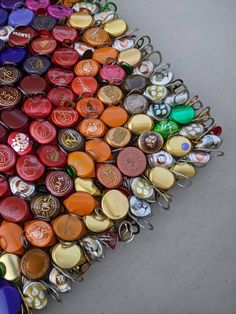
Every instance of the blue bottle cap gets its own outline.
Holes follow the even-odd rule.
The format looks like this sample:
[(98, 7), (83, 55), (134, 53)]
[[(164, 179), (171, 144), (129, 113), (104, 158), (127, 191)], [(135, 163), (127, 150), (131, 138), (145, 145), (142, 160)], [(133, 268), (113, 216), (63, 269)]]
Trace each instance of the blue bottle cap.
[(22, 301), (21, 296), (17, 288), (11, 285), (6, 281), (4, 280), (0, 280), (0, 314), (17, 314), (19, 313), (21, 309)]
[(47, 72), (48, 70), (51, 66), (51, 62), (46, 58), (42, 56), (34, 55), (36, 56), (32, 56), (26, 59), (23, 65), (23, 68), (26, 73), (31, 74), (36, 74), (41, 75)]
[(4, 51), (0, 54), (0, 64), (8, 63), (15, 64), (19, 64), (23, 62), (28, 56), (28, 55), (27, 51), (23, 48), (17, 47), (12, 47), (14, 48), (10, 48)]
[(33, 11), (29, 9), (25, 8), (19, 8), (21, 9), (17, 9), (11, 12), (10, 16), (9, 14), (8, 23), (9, 25), (14, 27), (23, 26), (27, 26), (31, 23), (34, 18), (35, 15)]
[(5, 26), (7, 24), (8, 16), (8, 12), (5, 10), (0, 8), (0, 27)]
[(49, 31), (57, 24), (57, 20), (53, 17), (49, 15), (38, 15), (37, 17), (36, 15), (32, 22), (31, 26), (37, 31), (39, 31), (45, 29)]
[(23, 3), (23, 1), (21, 0), (0, 0), (0, 3), (1, 7), (7, 10), (11, 10), (18, 5)]
[(4, 50), (6, 45), (4, 41), (0, 39), (0, 53)]

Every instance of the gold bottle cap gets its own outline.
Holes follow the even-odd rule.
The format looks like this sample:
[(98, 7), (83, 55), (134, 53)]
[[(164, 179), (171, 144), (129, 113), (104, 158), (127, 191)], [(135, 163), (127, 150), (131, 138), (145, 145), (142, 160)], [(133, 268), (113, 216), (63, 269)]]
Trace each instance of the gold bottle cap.
[(133, 133), (138, 135), (143, 133), (144, 132), (150, 131), (153, 129), (154, 123), (152, 118), (144, 114), (136, 114), (129, 119), (125, 126), (126, 127)]
[(97, 196), (101, 195), (101, 193), (99, 189), (95, 185), (93, 181), (93, 179), (89, 178), (81, 178), (77, 177), (75, 181), (75, 188), (77, 192), (86, 192), (90, 194), (90, 195)]
[(98, 47), (106, 45), (111, 43), (111, 39), (108, 33), (103, 29), (98, 27), (94, 27), (85, 31), (82, 38), (83, 38), (83, 41), (90, 45), (94, 47)]
[(118, 62), (121, 63), (126, 63), (133, 67), (137, 66), (140, 62), (142, 58), (142, 54), (141, 51), (135, 48), (131, 48), (121, 52), (120, 53), (118, 57)]
[(93, 20), (92, 16), (86, 13), (80, 12), (75, 12), (69, 17), (68, 22), (69, 26), (72, 26), (73, 28), (81, 30), (91, 26), (93, 22)]
[(109, 145), (114, 148), (120, 148), (124, 147), (129, 144), (129, 143), (131, 139), (131, 133), (127, 128), (121, 127), (117, 127), (115, 128), (111, 128), (106, 134), (106, 140)]
[(5, 267), (6, 271), (4, 278), (5, 279), (9, 281), (15, 281), (18, 279), (19, 279), (21, 272), (20, 262), (20, 258), (16, 255), (14, 254), (6, 253), (0, 256), (0, 263), (3, 263)]
[(124, 96), (123, 92), (118, 86), (112, 85), (108, 85), (101, 87), (98, 91), (97, 95), (100, 101), (107, 105), (114, 105), (120, 103)]
[(122, 35), (128, 30), (128, 26), (126, 22), (122, 19), (113, 19), (105, 23), (104, 27), (103, 27), (106, 32), (110, 34), (110, 35), (114, 37), (118, 37)]
[(175, 177), (172, 172), (168, 169), (163, 167), (157, 166), (151, 169), (148, 169), (146, 173), (149, 179), (156, 188), (163, 190), (168, 190), (175, 186), (176, 182)]
[(180, 174), (181, 174), (189, 178), (194, 177), (196, 175), (196, 171), (192, 164), (184, 163), (182, 164), (176, 164), (173, 166), (172, 166), (170, 170), (174, 172), (177, 179), (183, 179), (183, 177), (177, 175)]
[(170, 138), (169, 138), (166, 143), (165, 146), (165, 150), (168, 152), (172, 155), (178, 157), (183, 157), (187, 155), (192, 149), (192, 144), (190, 140), (185, 137), (181, 136), (174, 136)]
[(59, 243), (53, 247), (51, 255), (52, 255), (52, 259), (55, 264), (59, 267), (63, 269), (71, 269), (75, 267), (80, 264), (81, 260), (84, 260), (83, 253), (81, 247), (77, 245), (74, 245), (66, 247)]
[(94, 213), (91, 214), (84, 217), (83, 218), (84, 222), (87, 228), (88, 229), (93, 232), (98, 233), (102, 232), (112, 227), (113, 226), (113, 222), (107, 217), (102, 215), (98, 215)]
[(123, 193), (118, 190), (111, 190), (106, 193), (105, 194), (102, 199), (101, 205), (103, 213), (108, 217), (113, 220), (119, 220), (123, 218), (127, 215), (129, 208), (129, 203), (128, 199)]

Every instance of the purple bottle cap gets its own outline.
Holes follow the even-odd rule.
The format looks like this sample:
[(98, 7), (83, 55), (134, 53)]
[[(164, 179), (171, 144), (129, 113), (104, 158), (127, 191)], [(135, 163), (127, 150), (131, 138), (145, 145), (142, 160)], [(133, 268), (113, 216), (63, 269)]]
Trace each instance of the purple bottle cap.
[(5, 10), (0, 8), (0, 27), (5, 26), (7, 24), (8, 18), (8, 12)]
[(8, 20), (8, 24), (11, 26), (15, 27), (22, 26), (28, 26), (32, 21), (35, 15), (33, 11), (29, 9), (25, 8), (21, 8), (19, 9), (13, 10), (9, 16)]
[(18, 290), (15, 286), (10, 285), (7, 281), (3, 280), (0, 280), (0, 314), (17, 314), (19, 313), (21, 309), (22, 301), (20, 294)]
[(60, 19), (64, 17), (69, 17), (73, 12), (74, 11), (70, 8), (62, 5), (52, 5), (48, 7), (48, 12), (49, 14), (57, 19)]
[(27, 8), (32, 10), (35, 11), (39, 10), (40, 9), (46, 9), (50, 4), (50, 0), (26, 0), (25, 4)]
[(4, 51), (0, 54), (0, 64), (8, 63), (15, 64), (19, 64), (23, 62), (28, 56), (28, 55), (27, 51), (23, 48), (17, 47), (12, 47), (14, 48), (10, 48)]
[(18, 5), (23, 3), (23, 1), (21, 0), (0, 0), (0, 3), (1, 7), (7, 10), (11, 10)]

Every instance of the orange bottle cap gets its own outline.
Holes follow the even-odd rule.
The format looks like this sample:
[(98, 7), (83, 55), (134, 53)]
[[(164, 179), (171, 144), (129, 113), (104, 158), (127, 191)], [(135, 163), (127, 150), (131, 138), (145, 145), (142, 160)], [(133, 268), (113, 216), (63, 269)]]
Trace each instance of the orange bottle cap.
[(84, 76), (82, 77), (77, 77), (72, 81), (71, 85), (72, 89), (76, 95), (81, 96), (86, 96), (86, 95), (90, 96), (96, 93), (96, 92), (98, 88), (98, 83), (96, 79), (92, 77), (88, 77)]
[(88, 98), (84, 98), (78, 101), (77, 104), (76, 108), (79, 113), (82, 117), (89, 118), (97, 118), (101, 115), (104, 110), (104, 106), (102, 102), (98, 99), (96, 98), (90, 97)]
[(107, 130), (105, 125), (101, 120), (97, 119), (87, 118), (89, 119), (84, 119), (77, 127), (77, 129), (81, 134), (87, 138), (97, 138), (102, 137), (105, 135), (106, 131)]
[(109, 107), (103, 112), (100, 118), (104, 123), (110, 127), (119, 127), (124, 125), (127, 121), (129, 117), (129, 116), (126, 110), (120, 107)]
[(55, 233), (59, 238), (65, 241), (74, 241), (78, 239), (86, 233), (86, 229), (84, 224), (82, 220), (77, 217), (65, 214), (58, 217), (52, 221), (52, 226)]
[(97, 61), (102, 64), (105, 64), (107, 58), (117, 59), (118, 55), (118, 51), (114, 48), (110, 47), (102, 47), (104, 48), (99, 48), (94, 51), (93, 55), (93, 59)]
[(104, 45), (111, 44), (111, 38), (107, 32), (102, 28), (96, 27), (92, 28), (91, 28), (85, 31), (82, 37), (82, 40), (88, 44), (94, 47), (99, 47)]
[(77, 76), (88, 76), (93, 77), (97, 75), (100, 70), (101, 66), (100, 65), (96, 60), (90, 59), (85, 59), (87, 60), (83, 60), (77, 63), (74, 68), (74, 71)]
[(21, 255), (24, 253), (23, 242), (22, 238), (23, 236), (24, 231), (23, 230), (18, 224), (9, 222), (4, 220), (1, 225), (0, 228), (0, 247), (5, 251), (9, 253), (17, 254)]
[(95, 161), (99, 163), (104, 162), (111, 159), (111, 149), (109, 145), (104, 141), (99, 139), (92, 139), (94, 140), (90, 140), (85, 143), (85, 150)]
[(56, 243), (56, 239), (54, 233), (50, 224), (44, 221), (40, 220), (34, 220), (27, 222), (25, 225), (25, 235), (28, 242), (33, 246), (42, 248), (51, 246), (55, 244)]
[(85, 177), (83, 178), (95, 177), (95, 165), (94, 161), (87, 153), (81, 152), (73, 152), (69, 154), (68, 157), (67, 163), (74, 168), (78, 177)]
[(66, 199), (65, 199), (63, 203), (67, 210), (72, 213), (79, 216), (83, 216), (91, 214), (95, 208), (99, 205), (98, 201), (91, 195), (89, 193), (80, 191), (75, 193), (71, 195)]

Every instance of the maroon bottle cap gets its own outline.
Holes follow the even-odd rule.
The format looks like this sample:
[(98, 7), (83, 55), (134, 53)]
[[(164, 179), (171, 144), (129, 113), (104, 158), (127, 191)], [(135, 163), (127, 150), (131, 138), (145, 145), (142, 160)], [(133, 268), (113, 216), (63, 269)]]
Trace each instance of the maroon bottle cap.
[(26, 133), (20, 132), (12, 132), (8, 137), (8, 145), (11, 146), (18, 155), (25, 155), (31, 153), (33, 148), (32, 145), (30, 138)]
[(52, 107), (52, 105), (50, 101), (46, 98), (39, 96), (32, 96), (25, 101), (23, 105), (23, 109), (27, 115), (31, 118), (36, 119), (41, 119), (45, 118), (50, 114)]
[(70, 67), (75, 65), (79, 60), (79, 55), (77, 51), (73, 48), (66, 47), (64, 48), (60, 48), (54, 51), (52, 58), (52, 61), (57, 65), (64, 67)]
[(20, 87), (26, 95), (32, 95), (41, 94), (45, 92), (48, 86), (46, 81), (43, 77), (36, 75), (29, 75), (22, 79), (20, 83)]
[(22, 26), (18, 27), (11, 33), (9, 37), (8, 44), (10, 46), (25, 46), (29, 44), (29, 43), (37, 34), (35, 30), (29, 26)]
[(70, 194), (73, 189), (74, 184), (73, 183), (72, 179), (70, 177), (66, 172), (62, 171), (52, 171), (47, 174), (45, 182), (46, 182), (46, 186), (49, 192), (53, 195), (59, 197), (64, 197)]
[(78, 35), (77, 30), (71, 27), (64, 25), (58, 25), (54, 27), (51, 32), (52, 36), (59, 42), (64, 43), (62, 42), (69, 41), (73, 42), (77, 39)]
[(147, 165), (147, 161), (145, 155), (142, 151), (137, 148), (133, 147), (127, 147), (122, 150), (119, 154), (117, 158), (117, 165), (120, 171), (125, 175), (131, 177), (135, 177), (141, 175), (145, 170)]
[(41, 38), (34, 39), (31, 44), (31, 48), (33, 52), (38, 54), (45, 55), (50, 55), (56, 49), (57, 43), (55, 39), (48, 37), (39, 37)]
[(16, 162), (16, 155), (13, 149), (6, 145), (2, 144), (0, 144), (0, 172), (3, 172), (11, 170), (14, 166)]
[(46, 78), (48, 81), (50, 83), (54, 85), (61, 86), (69, 85), (72, 81), (74, 78), (74, 74), (72, 70), (68, 69), (67, 69), (56, 67), (52, 68), (50, 68), (47, 73)]
[(0, 87), (0, 107), (8, 109), (17, 105), (18, 105), (21, 100), (22, 96), (20, 90), (12, 86), (4, 86)]
[(47, 144), (51, 143), (55, 140), (56, 136), (56, 130), (52, 123), (51, 123), (48, 121), (33, 121), (30, 125), (30, 133), (33, 139), (37, 142), (41, 144)]
[(6, 141), (8, 133), (7, 129), (2, 125), (0, 123), (0, 143), (4, 143)]
[(60, 87), (56, 87), (50, 90), (50, 91), (47, 96), (48, 98), (54, 106), (60, 106), (64, 104), (70, 104), (75, 101), (75, 95), (69, 87), (65, 87), (61, 86)]
[(5, 65), (0, 68), (0, 84), (3, 85), (12, 85), (18, 83), (21, 77), (21, 72), (19, 69), (12, 65)]
[(45, 171), (45, 167), (44, 166), (39, 160), (36, 156), (32, 155), (24, 155), (26, 156), (21, 156), (17, 161), (16, 165), (16, 169), (20, 177), (25, 180), (30, 182), (37, 181), (42, 177)]
[(117, 167), (113, 165), (109, 164), (105, 164), (103, 165), (99, 165), (97, 169), (97, 177), (99, 181), (105, 188), (110, 189), (115, 189), (121, 186), (123, 181), (123, 177), (121, 173)]
[(0, 215), (6, 220), (10, 222), (14, 222), (17, 223), (22, 222), (30, 218), (30, 211), (28, 203), (24, 200), (18, 197), (14, 196), (12, 196), (5, 198), (0, 204)]
[(72, 108), (62, 107), (61, 108), (57, 108), (52, 110), (50, 117), (52, 122), (57, 126), (61, 128), (68, 128), (73, 126), (77, 124), (79, 119), (79, 115), (78, 111)]
[(10, 190), (9, 186), (8, 181), (5, 177), (0, 175), (0, 198), (2, 198), (6, 197), (10, 195)]
[(67, 156), (58, 146), (50, 145), (42, 145), (37, 151), (38, 156), (40, 160), (45, 166), (50, 168), (59, 167), (65, 167), (67, 163)]
[(3, 110), (1, 113), (1, 119), (4, 124), (11, 129), (16, 130), (22, 130), (26, 128), (28, 126), (29, 120), (26, 114), (19, 109), (12, 109), (10, 110)]

